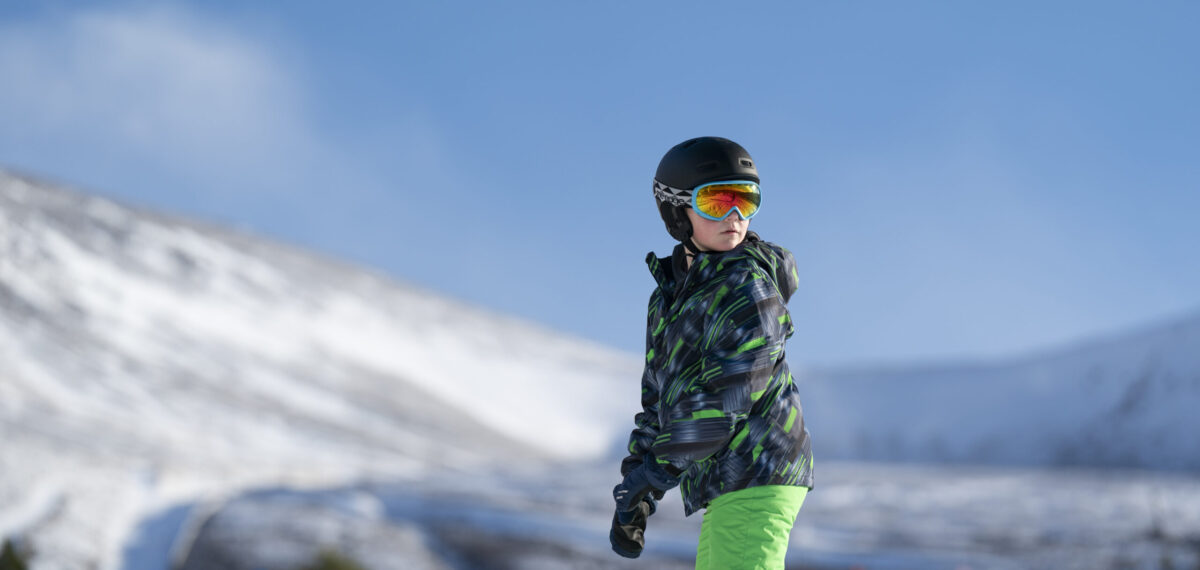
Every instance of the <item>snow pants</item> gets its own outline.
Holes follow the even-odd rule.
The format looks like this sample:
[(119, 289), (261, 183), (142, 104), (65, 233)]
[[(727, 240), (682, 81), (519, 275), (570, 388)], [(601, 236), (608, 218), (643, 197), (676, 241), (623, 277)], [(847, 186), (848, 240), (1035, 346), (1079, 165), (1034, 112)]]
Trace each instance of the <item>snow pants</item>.
[(805, 487), (768, 485), (739, 490), (718, 497), (707, 506), (703, 517), (695, 566), (696, 570), (782, 570), (785, 566), (785, 558), (792, 528), (809, 489)]

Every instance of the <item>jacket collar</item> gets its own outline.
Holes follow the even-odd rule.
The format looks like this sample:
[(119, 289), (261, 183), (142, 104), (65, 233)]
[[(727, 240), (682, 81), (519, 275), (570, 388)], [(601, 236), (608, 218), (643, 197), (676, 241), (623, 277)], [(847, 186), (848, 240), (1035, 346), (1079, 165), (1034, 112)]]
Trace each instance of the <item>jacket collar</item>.
[[(670, 256), (660, 258), (652, 251), (647, 254), (646, 261), (651, 273), (659, 287), (664, 291), (674, 291), (677, 285), (683, 282), (688, 272), (685, 260), (686, 249), (681, 242), (675, 246)], [(692, 269), (706, 257), (715, 256), (721, 256), (740, 251), (751, 243), (761, 241), (761, 237), (749, 230), (744, 240), (735, 248), (726, 252), (702, 252), (696, 255), (692, 264)]]

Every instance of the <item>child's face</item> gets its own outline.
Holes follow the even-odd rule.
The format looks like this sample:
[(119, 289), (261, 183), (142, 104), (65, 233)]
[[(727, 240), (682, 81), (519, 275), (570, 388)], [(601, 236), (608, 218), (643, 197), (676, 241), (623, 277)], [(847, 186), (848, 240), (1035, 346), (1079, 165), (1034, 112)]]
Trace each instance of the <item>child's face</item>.
[(686, 212), (693, 228), (693, 240), (702, 251), (729, 251), (741, 243), (745, 237), (749, 224), (749, 220), (744, 219), (736, 212), (720, 221), (712, 220), (702, 217), (689, 207)]

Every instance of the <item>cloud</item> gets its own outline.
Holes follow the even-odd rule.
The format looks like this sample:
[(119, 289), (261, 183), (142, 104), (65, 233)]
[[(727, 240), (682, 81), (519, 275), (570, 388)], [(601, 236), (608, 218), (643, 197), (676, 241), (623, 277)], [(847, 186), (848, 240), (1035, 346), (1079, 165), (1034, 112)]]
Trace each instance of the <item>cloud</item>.
[(286, 63), (268, 44), (182, 9), (149, 9), (74, 12), (56, 18), (0, 25), (0, 73), (5, 85), (0, 91), (0, 114), (8, 134), (0, 134), (0, 148), (11, 149), (18, 145), (58, 148), (65, 154), (95, 152), (123, 162), (149, 164), (190, 177), (201, 177), (220, 187), (212, 172), (238, 172), (265, 187), (285, 185), (293, 166), (322, 154), (321, 144), (305, 115), (303, 91)]

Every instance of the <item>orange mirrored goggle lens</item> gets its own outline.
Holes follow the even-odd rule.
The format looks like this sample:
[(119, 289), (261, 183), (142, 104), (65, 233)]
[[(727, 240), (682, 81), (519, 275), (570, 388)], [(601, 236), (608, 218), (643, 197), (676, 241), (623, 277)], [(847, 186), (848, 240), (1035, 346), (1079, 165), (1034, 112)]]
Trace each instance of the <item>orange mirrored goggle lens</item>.
[(713, 220), (722, 220), (727, 217), (736, 209), (745, 220), (754, 216), (758, 211), (761, 199), (758, 184), (748, 181), (727, 181), (706, 184), (696, 187), (692, 192), (692, 201), (693, 209), (703, 217)]

